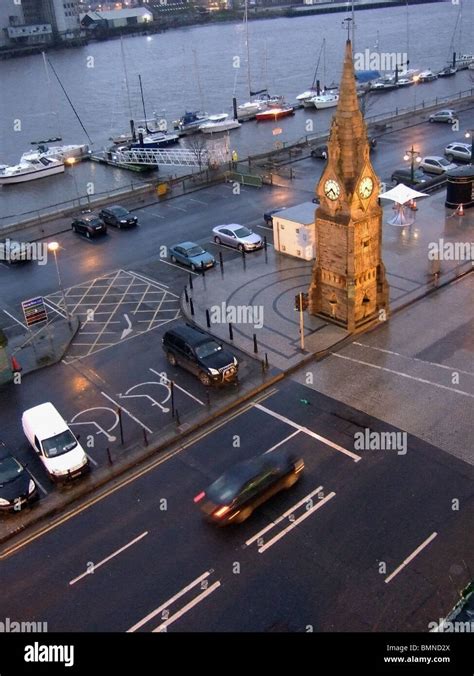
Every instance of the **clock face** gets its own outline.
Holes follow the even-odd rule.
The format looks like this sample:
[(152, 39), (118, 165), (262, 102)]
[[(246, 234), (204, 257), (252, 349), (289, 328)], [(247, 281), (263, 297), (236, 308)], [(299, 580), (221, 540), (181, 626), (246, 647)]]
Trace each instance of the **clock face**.
[(327, 197), (332, 200), (336, 200), (340, 194), (340, 188), (337, 182), (332, 179), (328, 179), (324, 185), (324, 192)]
[(369, 177), (364, 177), (359, 186), (359, 193), (362, 198), (368, 198), (372, 194), (374, 186), (373, 180)]

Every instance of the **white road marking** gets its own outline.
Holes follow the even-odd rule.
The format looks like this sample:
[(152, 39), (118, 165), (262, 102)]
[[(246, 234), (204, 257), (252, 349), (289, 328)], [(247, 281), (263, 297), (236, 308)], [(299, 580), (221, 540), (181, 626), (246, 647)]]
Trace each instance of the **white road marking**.
[(61, 311), (60, 307), (56, 305), (53, 301), (49, 300), (46, 300), (46, 298), (43, 298), (44, 304), (63, 318), (67, 318), (65, 313)]
[[(92, 571), (94, 574), (96, 570), (119, 554), (121, 553), (148, 535), (148, 531), (145, 531), (140, 535), (98, 563), (93, 565)], [(86, 571), (69, 582), (70, 587), (71, 586), (88, 575), (92, 574), (90, 570), (86, 570)]]
[(258, 539), (263, 535), (270, 530), (279, 523), (305, 503), (306, 503), (315, 495), (321, 491), (323, 487), (321, 485), (299, 501), (285, 512), (282, 515), (262, 529), (248, 540), (244, 544), (248, 546)]
[[(161, 409), (163, 413), (167, 413), (170, 409), (161, 405), (166, 403), (171, 396), (171, 389), (165, 382), (147, 381), (145, 382), (139, 383), (131, 387), (123, 394), (118, 395), (120, 399), (133, 398), (144, 398), (152, 402), (151, 406), (157, 406)], [(159, 402), (148, 394), (130, 394), (133, 390), (144, 385), (154, 385), (163, 386), (167, 393), (163, 401)]]
[[(139, 278), (143, 281), (150, 283), (156, 287), (160, 288), (162, 287), (169, 290), (169, 286), (163, 283), (148, 277), (144, 274), (133, 271), (128, 271), (129, 273), (134, 275)], [(175, 296), (176, 297), (180, 297), (174, 294), (170, 294)]]
[(145, 617), (129, 629), (128, 629), (126, 633), (132, 633), (134, 632), (152, 619), (163, 610), (168, 609), (170, 605), (210, 575), (212, 571), (211, 570), (205, 572), (188, 585), (181, 590), (176, 594), (150, 613)]
[(200, 204), (207, 205), (208, 205), (208, 202), (203, 201), (193, 198), (189, 198), (188, 202), (189, 201), (192, 201)]
[(186, 604), (183, 608), (169, 618), (164, 622), (154, 629), (152, 633), (162, 632), (165, 631), (168, 626), (173, 623), (181, 617), (187, 612), (199, 603), (205, 598), (216, 590), (222, 584), (218, 581), (205, 590), (191, 601)]
[(189, 272), (191, 274), (197, 275), (198, 273), (192, 271), (184, 268), (173, 263), (160, 258), (160, 262), (167, 264), (180, 270), (185, 272)]
[(151, 434), (152, 434), (152, 430), (143, 423), (130, 412), (122, 405), (118, 403), (114, 400), (108, 395), (104, 392), (101, 392), (102, 395), (114, 404), (123, 411), (133, 420), (143, 428)]
[[(175, 387), (181, 391), (201, 405), (204, 406), (204, 402), (180, 386), (175, 383), (174, 382), (174, 387)], [(164, 380), (166, 380), (169, 384), (171, 381), (166, 377), (167, 376), (163, 373), (158, 372), (152, 368), (148, 369), (157, 375)]]
[(437, 536), (437, 532), (434, 532), (420, 545), (385, 579), (385, 583), (389, 583), (401, 570), (405, 567)]
[(38, 480), (33, 474), (30, 470), (27, 470), (30, 475), (35, 482), (43, 493), (45, 495), (49, 494), (48, 493), (46, 490)]
[[(132, 324), (128, 316), (128, 314), (124, 313), (124, 317), (127, 323), (127, 327), (123, 330), (121, 336), (121, 341), (133, 331)], [(112, 333), (110, 332), (103, 332), (106, 333)]]
[(7, 315), (17, 323), (26, 329), (28, 328), (26, 324), (25, 324), (20, 321), (15, 317), (7, 311), (3, 309), (3, 312)]
[(87, 452), (86, 455), (91, 463), (96, 467), (98, 466), (98, 464)]
[(153, 216), (163, 219), (165, 219), (165, 216), (158, 214), (159, 213), (149, 211), (148, 213), (152, 215)]
[(466, 371), (462, 370), (456, 367), (433, 362), (410, 356), (401, 354), (397, 352), (358, 342), (353, 342), (352, 344), (384, 353), (400, 357), (404, 359), (410, 360), (444, 369), (454, 372), (453, 371), (467, 375), (474, 376), (474, 372)]
[(179, 210), (183, 212), (187, 212), (188, 210), (182, 207), (179, 207), (175, 205), (171, 205), (166, 203), (164, 205), (166, 208)]
[(300, 425), (289, 419), (259, 404), (254, 404), (254, 407), (274, 417), (308, 435), (316, 439), (342, 453), (352, 458), (357, 463), (362, 457), (342, 447), (328, 439), (320, 435), (305, 427)]
[[(87, 409), (81, 411), (74, 416), (70, 421), (69, 425), (93, 425), (99, 430), (96, 434), (102, 433), (110, 443), (116, 441), (116, 437), (109, 434), (119, 424), (119, 420), (118, 413), (114, 409), (107, 407), (101, 407), (94, 407)], [(106, 430), (94, 420), (78, 421), (77, 423), (76, 418), (77, 418), (84, 413), (97, 410), (105, 410), (111, 412), (114, 419), (114, 424), (110, 428)]]
[(262, 553), (278, 541), (294, 528), (307, 518), (313, 513), (334, 497), (337, 494), (333, 491), (320, 501), (313, 507), (308, 510), (302, 514), (299, 518), (292, 522), (285, 529), (281, 531), (270, 540), (260, 547), (257, 552)]
[(292, 433), (276, 444), (266, 451), (265, 452), (265, 453), (269, 453), (288, 441), (288, 440), (297, 435), (301, 433), (301, 430), (296, 430), (296, 431)]
[(474, 398), (474, 394), (466, 392), (461, 390), (437, 383), (418, 377), (377, 365), (336, 353), (330, 353), (332, 356), (347, 360), (363, 365), (400, 376), (412, 380), (425, 384), (431, 385), (440, 389), (447, 390), (467, 397)]
[[(94, 353), (94, 349), (99, 341), (102, 335), (106, 330), (108, 326), (111, 322), (122, 304), (130, 287), (133, 285), (134, 281), (133, 276), (128, 285), (126, 291), (122, 293), (119, 301), (118, 301), (109, 318), (105, 323), (103, 329), (101, 329), (97, 336), (97, 337), (90, 347), (88, 354)], [(123, 333), (121, 338), (122, 342), (127, 336), (123, 336)], [(110, 283), (109, 290), (113, 283), (113, 282)], [(104, 292), (107, 293), (108, 291)], [(99, 303), (100, 306), (100, 300)]]
[(136, 315), (139, 311), (139, 309), (142, 303), (150, 289), (150, 284), (148, 283), (145, 288), (139, 301), (138, 304), (132, 312), (132, 315)]

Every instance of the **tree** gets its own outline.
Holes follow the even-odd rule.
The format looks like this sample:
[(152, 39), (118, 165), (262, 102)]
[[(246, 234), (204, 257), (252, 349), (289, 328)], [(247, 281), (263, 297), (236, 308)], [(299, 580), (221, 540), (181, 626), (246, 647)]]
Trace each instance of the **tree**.
[(204, 165), (207, 158), (207, 145), (205, 137), (200, 133), (198, 133), (191, 136), (188, 141), (187, 144), (190, 150), (192, 151), (197, 162), (198, 163), (199, 171), (202, 171)]

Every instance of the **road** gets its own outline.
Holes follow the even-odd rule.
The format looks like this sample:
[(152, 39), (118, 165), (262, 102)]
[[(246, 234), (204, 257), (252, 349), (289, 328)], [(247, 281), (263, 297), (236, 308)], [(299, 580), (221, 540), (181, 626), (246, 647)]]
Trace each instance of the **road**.
[[(409, 438), (407, 454), (390, 451), (354, 451), (354, 432), (366, 426), (379, 430), (378, 421), (290, 381), (215, 426), (196, 440), (167, 454), (54, 523), (48, 525), (2, 555), (3, 592), (0, 606), (2, 617), (47, 622), (49, 631), (407, 631), (426, 631), (428, 624), (448, 611), (467, 579), (474, 560), (472, 545), (465, 536), (474, 516), (473, 468), (415, 438)], [(262, 506), (244, 525), (220, 529), (203, 522), (192, 498), (234, 462), (277, 447), (296, 449), (307, 465), (303, 478), (295, 487)], [(460, 509), (453, 509), (453, 499), (459, 500)]]

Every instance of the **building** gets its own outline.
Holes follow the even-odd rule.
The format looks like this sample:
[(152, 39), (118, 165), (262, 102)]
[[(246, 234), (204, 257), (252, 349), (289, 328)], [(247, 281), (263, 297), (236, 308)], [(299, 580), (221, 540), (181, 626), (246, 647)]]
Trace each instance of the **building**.
[(79, 11), (78, 13), (79, 0), (22, 0), (20, 4), (13, 0), (3, 0), (0, 9), (0, 26), (1, 30), (0, 45), (6, 47), (39, 44), (69, 39), (80, 34)]
[(351, 44), (349, 39), (346, 46), (339, 101), (331, 126), (328, 148), (328, 160), (317, 187), (320, 204), (316, 211), (315, 232), (316, 258), (308, 295), (309, 303), (309, 312), (341, 326), (351, 332), (385, 318), (388, 311), (388, 285), (381, 253), (382, 231), (382, 209), (379, 203), (379, 180), (370, 162), (370, 149), (366, 125), (359, 107)]
[(309, 201), (283, 210), (274, 214), (272, 218), (274, 239), (274, 247), (276, 251), (308, 261), (315, 259), (315, 231), (314, 227), (315, 215), (315, 204)]
[(153, 13), (145, 7), (136, 7), (127, 9), (103, 11), (91, 11), (81, 16), (81, 25), (87, 29), (92, 29), (100, 27), (107, 29), (114, 29), (141, 24), (145, 24), (153, 21)]

